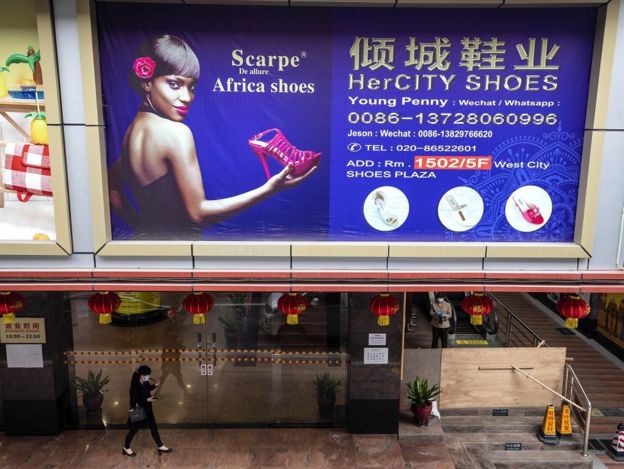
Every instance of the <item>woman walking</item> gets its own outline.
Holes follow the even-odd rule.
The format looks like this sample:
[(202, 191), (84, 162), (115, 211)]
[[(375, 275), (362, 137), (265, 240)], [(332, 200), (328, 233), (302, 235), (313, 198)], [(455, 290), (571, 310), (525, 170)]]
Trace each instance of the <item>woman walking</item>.
[(150, 383), (150, 378), (151, 370), (148, 366), (142, 365), (132, 375), (130, 387), (130, 410), (135, 409), (137, 405), (145, 410), (145, 419), (137, 422), (133, 422), (128, 418), (129, 429), (122, 452), (123, 455), (133, 457), (137, 455), (130, 447), (133, 438), (140, 428), (146, 426), (150, 428), (151, 434), (157, 446), (159, 454), (171, 452), (171, 449), (165, 446), (161, 441), (152, 408), (152, 404), (157, 398), (151, 396), (152, 391), (158, 387), (159, 382)]

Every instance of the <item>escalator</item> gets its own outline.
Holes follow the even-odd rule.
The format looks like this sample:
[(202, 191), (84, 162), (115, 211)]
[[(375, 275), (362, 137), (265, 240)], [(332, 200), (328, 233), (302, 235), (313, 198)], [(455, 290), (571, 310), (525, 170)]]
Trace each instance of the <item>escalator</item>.
[(461, 303), (465, 296), (465, 293), (448, 293), (446, 296), (447, 300), (452, 306), (453, 312), (449, 334), (455, 347), (476, 346), (495, 346), (496, 336), (498, 332), (498, 317), (495, 309), (491, 315), (483, 316), (483, 324), (479, 326), (475, 326), (470, 323), (470, 316), (462, 310)]

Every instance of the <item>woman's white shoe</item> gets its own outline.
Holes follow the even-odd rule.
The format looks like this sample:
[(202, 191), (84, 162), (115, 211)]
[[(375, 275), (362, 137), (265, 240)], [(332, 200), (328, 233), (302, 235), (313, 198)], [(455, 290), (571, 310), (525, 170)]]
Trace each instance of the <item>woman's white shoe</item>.
[(388, 213), (387, 208), (386, 210), (387, 200), (386, 195), (381, 191), (376, 191), (373, 197), (375, 204), (377, 208), (381, 218), (384, 223), (389, 226), (396, 226), (398, 222), (398, 217), (393, 213)]
[(131, 449), (123, 447), (122, 450), (122, 455), (133, 457), (136, 456), (136, 453), (131, 450)]

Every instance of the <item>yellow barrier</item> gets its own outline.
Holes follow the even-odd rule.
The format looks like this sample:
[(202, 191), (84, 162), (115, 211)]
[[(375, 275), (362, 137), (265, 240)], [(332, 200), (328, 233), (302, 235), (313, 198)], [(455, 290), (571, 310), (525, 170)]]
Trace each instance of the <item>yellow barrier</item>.
[(537, 436), (539, 440), (546, 444), (552, 445), (556, 445), (559, 443), (559, 439), (556, 434), (555, 415), (555, 409), (552, 404), (548, 404), (545, 413), (542, 425), (541, 426), (538, 431)]
[(560, 416), (558, 424), (556, 434), (561, 438), (572, 438), (572, 432), (571, 411), (569, 403), (563, 402), (561, 406)]

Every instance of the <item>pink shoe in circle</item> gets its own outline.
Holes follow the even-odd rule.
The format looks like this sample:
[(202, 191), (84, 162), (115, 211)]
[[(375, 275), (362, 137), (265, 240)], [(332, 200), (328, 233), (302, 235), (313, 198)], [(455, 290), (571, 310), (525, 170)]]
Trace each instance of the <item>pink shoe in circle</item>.
[[(267, 156), (273, 156), (281, 165), (286, 166), (293, 163), (294, 169), (290, 174), (293, 176), (299, 176), (306, 173), (310, 169), (317, 164), (322, 154), (312, 151), (307, 151), (299, 150), (290, 143), (283, 134), (280, 129), (274, 128), (260, 133), (250, 138), (248, 142), (252, 150), (260, 159), (267, 178), (270, 180), (271, 176), (266, 159)], [(275, 133), (267, 140), (262, 139), (271, 133)]]
[(540, 225), (544, 223), (544, 219), (540, 212), (539, 208), (534, 204), (526, 202), (523, 197), (519, 196), (514, 196), (513, 200), (515, 204), (520, 211), (524, 219), (528, 222), (535, 225)]

